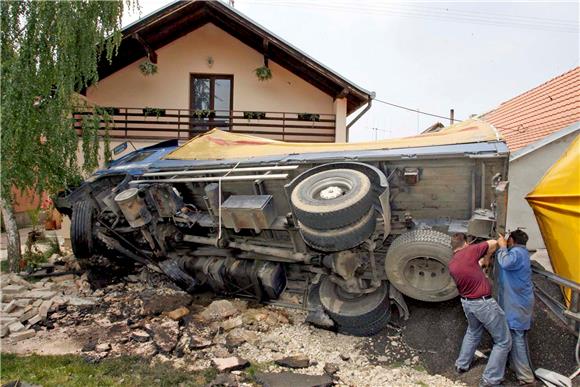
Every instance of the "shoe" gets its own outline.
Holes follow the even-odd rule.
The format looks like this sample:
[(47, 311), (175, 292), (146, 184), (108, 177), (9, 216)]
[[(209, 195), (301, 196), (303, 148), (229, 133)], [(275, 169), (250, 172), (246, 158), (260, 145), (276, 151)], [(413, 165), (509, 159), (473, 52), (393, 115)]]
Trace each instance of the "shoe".
[(500, 383), (496, 384), (492, 384), (485, 381), (486, 380), (481, 380), (479, 384), (479, 387), (501, 387), (504, 385)]
[(517, 385), (519, 386), (526, 387), (530, 387), (539, 386), (538, 381), (536, 380), (529, 382), (528, 382), (521, 380), (517, 380)]
[(460, 368), (456, 366), (455, 369), (455, 373), (459, 375), (460, 375), (467, 372), (469, 370), (467, 369)]

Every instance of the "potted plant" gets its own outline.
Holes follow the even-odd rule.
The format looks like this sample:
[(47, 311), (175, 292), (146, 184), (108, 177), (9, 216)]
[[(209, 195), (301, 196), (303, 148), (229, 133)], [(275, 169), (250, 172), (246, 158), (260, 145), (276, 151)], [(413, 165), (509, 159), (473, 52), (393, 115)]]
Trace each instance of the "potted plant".
[(215, 116), (215, 111), (206, 109), (200, 109), (193, 111), (192, 116), (198, 118), (214, 118)]
[(320, 114), (310, 113), (298, 113), (298, 120), (305, 121), (320, 121)]
[(151, 62), (149, 58), (147, 58), (147, 59), (140, 64), (139, 63), (139, 68), (141, 72), (144, 76), (147, 76), (156, 74), (158, 70), (158, 66), (155, 64)]
[(266, 113), (257, 111), (256, 112), (252, 111), (246, 111), (242, 113), (244, 118), (249, 120), (252, 119), (262, 119), (266, 117)]
[(145, 107), (143, 110), (143, 115), (146, 116), (155, 116), (158, 118), (166, 115), (166, 111), (165, 109), (150, 107)]
[(266, 66), (262, 66), (260, 67), (259, 67), (254, 70), (257, 77), (259, 81), (263, 81), (270, 80), (272, 77), (272, 73), (270, 68)]

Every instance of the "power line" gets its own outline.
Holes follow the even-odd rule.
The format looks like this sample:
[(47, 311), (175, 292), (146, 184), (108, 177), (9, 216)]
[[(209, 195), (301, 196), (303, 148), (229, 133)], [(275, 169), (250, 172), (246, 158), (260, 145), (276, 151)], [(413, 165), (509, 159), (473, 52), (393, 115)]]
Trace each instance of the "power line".
[[(374, 98), (373, 101), (376, 101), (384, 104), (387, 105), (395, 107), (409, 111), (421, 114), (438, 118), (446, 119), (451, 121), (452, 119), (451, 117), (444, 116), (426, 112), (422, 111), (422, 110), (410, 108), (405, 106), (389, 102), (376, 98)], [(463, 120), (456, 119), (454, 118), (453, 117), (453, 121), (460, 122)]]
[(404, 4), (370, 4), (345, 2), (331, 3), (315, 3), (308, 1), (281, 1), (247, 0), (249, 2), (264, 5), (306, 8), (316, 8), (325, 10), (354, 12), (374, 15), (379, 14), (393, 14), (408, 17), (414, 17), (486, 25), (504, 27), (511, 27), (560, 32), (578, 32), (578, 26), (576, 22), (572, 21), (511, 15), (489, 14), (478, 12), (463, 11), (429, 7), (420, 8), (416, 5), (404, 5), (411, 8), (401, 8)]

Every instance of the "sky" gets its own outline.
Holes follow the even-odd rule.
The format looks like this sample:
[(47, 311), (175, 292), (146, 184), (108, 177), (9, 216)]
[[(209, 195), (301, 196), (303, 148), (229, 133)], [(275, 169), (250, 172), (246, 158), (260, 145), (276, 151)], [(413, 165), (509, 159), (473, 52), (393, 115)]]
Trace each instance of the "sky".
[[(456, 118), (461, 120), (492, 110), (500, 104), (579, 65), (579, 2), (503, 2), (478, 1), (464, 2), (403, 2), (360, 0), (234, 0), (236, 9), (357, 85), (376, 94), (377, 99), (446, 117), (453, 108)], [(450, 121), (397, 108), (374, 101), (372, 107), (350, 130), (350, 141), (354, 142), (414, 135), (439, 121), (447, 125)], [(165, 0), (140, 0), (141, 17), (169, 3)], [(124, 25), (136, 20), (140, 15), (136, 12), (124, 16)]]

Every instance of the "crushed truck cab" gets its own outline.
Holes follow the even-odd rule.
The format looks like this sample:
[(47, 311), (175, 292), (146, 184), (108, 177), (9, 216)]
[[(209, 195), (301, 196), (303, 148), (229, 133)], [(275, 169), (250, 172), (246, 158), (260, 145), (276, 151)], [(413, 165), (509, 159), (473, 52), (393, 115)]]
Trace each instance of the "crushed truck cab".
[[(168, 143), (131, 153), (98, 173), (61, 201), (60, 209), (71, 216), (71, 239), (74, 252), (84, 267), (112, 263), (123, 266), (145, 265), (166, 275), (189, 293), (208, 288), (220, 294), (251, 297), (263, 302), (304, 308), (309, 311), (309, 321), (349, 334), (371, 335), (386, 327), (393, 304), (404, 317), (408, 314), (403, 295), (423, 301), (441, 302), (458, 295), (446, 266), (451, 257), (450, 234), (465, 232), (482, 239), (491, 238), (504, 229), (507, 188), (508, 150), (493, 127), (480, 120), (469, 120), (434, 133), (399, 139), (357, 144), (294, 144), (214, 130), (193, 139), (180, 147)], [(283, 293), (297, 293), (304, 297), (293, 305), (281, 300)]]

